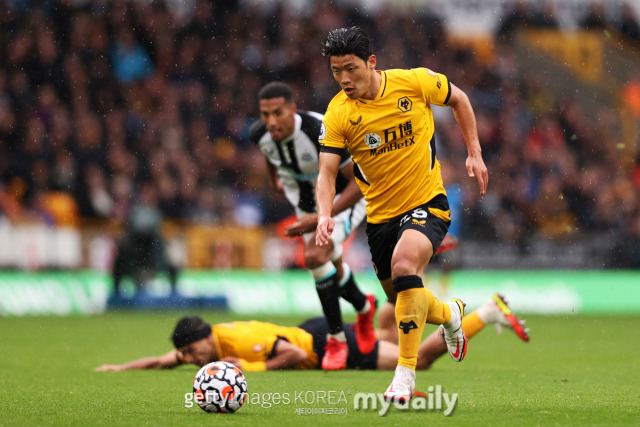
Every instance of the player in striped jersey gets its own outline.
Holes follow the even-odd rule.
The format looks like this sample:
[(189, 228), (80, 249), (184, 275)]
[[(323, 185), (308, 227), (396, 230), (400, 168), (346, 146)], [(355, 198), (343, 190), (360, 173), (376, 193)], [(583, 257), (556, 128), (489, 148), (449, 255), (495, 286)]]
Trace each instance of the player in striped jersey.
[(340, 295), (352, 304), (359, 314), (355, 325), (359, 348), (365, 354), (371, 351), (375, 343), (373, 320), (376, 308), (376, 301), (373, 295), (365, 296), (356, 285), (349, 267), (342, 259), (342, 244), (364, 219), (366, 212), (365, 203), (360, 190), (354, 180), (352, 163), (347, 149), (343, 150), (340, 155), (338, 176), (335, 187), (336, 197), (332, 215), (338, 226), (328, 245), (317, 247), (315, 236), (317, 221), (315, 194), (320, 146), (318, 141), (322, 120), (322, 114), (297, 110), (292, 89), (289, 85), (281, 82), (271, 82), (261, 89), (258, 96), (261, 119), (251, 127), (251, 140), (260, 148), (266, 159), (273, 190), (283, 192), (298, 216), (298, 221), (286, 230), (288, 236), (304, 235), (305, 264), (314, 278), (318, 295), (329, 326), (326, 348), (322, 362), (323, 369), (333, 370), (344, 369), (347, 363), (348, 349), (343, 328), (339, 301)]

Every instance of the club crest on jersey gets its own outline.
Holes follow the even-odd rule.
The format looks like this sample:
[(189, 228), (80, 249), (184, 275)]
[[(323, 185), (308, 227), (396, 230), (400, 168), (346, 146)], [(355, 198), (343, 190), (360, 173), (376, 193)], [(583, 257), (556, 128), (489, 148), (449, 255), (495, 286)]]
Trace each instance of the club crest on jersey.
[(407, 112), (411, 110), (412, 106), (412, 101), (407, 97), (405, 96), (398, 99), (398, 108), (403, 112)]
[(321, 123), (320, 133), (318, 138), (319, 140), (323, 140), (326, 136), (326, 126), (324, 122)]
[(368, 133), (365, 137), (364, 139), (367, 146), (372, 149), (378, 148), (381, 144), (382, 140), (380, 136), (375, 133)]

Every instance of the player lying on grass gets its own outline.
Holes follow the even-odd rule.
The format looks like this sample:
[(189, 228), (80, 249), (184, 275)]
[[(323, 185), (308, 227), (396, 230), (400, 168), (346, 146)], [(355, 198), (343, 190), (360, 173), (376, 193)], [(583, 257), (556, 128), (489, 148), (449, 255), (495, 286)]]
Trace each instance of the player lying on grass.
[[(120, 365), (101, 365), (96, 371), (116, 371), (138, 369), (153, 369), (172, 368), (186, 362), (200, 366), (222, 359), (234, 364), (244, 371), (258, 371), (284, 369), (320, 369), (327, 336), (328, 326), (325, 317), (313, 318), (296, 327), (287, 327), (256, 321), (223, 323), (210, 325), (197, 316), (183, 317), (176, 325), (172, 338), (175, 348), (164, 355), (139, 359)], [(528, 342), (528, 330), (522, 328), (522, 322), (515, 316), (501, 297), (495, 294), (489, 301), (463, 319), (463, 328), (469, 337), (473, 336), (488, 324), (505, 325), (513, 328), (521, 339)], [(349, 348), (347, 369), (365, 369), (394, 370), (397, 365), (399, 350), (396, 344), (379, 339), (370, 353), (364, 354), (358, 350), (355, 333), (349, 324), (343, 324)], [(417, 369), (428, 369), (435, 360), (448, 352), (442, 333), (439, 329), (422, 342), (419, 348)], [(393, 315), (393, 310), (387, 309), (385, 316)]]

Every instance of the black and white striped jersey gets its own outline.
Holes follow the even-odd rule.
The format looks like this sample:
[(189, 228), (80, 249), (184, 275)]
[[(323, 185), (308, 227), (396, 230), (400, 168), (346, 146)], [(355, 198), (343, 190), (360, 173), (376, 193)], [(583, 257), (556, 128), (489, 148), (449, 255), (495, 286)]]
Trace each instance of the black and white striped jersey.
[[(318, 141), (323, 115), (314, 112), (298, 111), (295, 117), (294, 134), (277, 143), (272, 139), (264, 123), (259, 120), (254, 123), (250, 130), (250, 137), (253, 143), (257, 144), (270, 163), (277, 167), (279, 178), (283, 185), (286, 199), (295, 207), (304, 212), (311, 213), (316, 212), (315, 192), (316, 182), (319, 171), (319, 159), (320, 145)], [(348, 183), (346, 178), (339, 173), (336, 180), (336, 194), (340, 194)], [(345, 148), (340, 166), (341, 168), (350, 163), (351, 159), (347, 149)]]

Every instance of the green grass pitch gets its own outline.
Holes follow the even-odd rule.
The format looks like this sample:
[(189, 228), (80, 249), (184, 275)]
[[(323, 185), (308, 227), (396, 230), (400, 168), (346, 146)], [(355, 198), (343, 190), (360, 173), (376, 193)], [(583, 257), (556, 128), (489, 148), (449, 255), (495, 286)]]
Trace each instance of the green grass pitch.
[[(353, 371), (349, 372), (293, 371), (246, 373), (250, 397), (267, 393), (290, 393), (291, 402), (264, 407), (249, 401), (235, 414), (206, 414), (196, 406), (185, 408), (184, 394), (190, 392), (196, 366), (186, 366), (164, 371), (94, 372), (93, 368), (104, 363), (121, 363), (135, 358), (164, 353), (170, 349), (169, 335), (177, 319), (185, 313), (171, 312), (111, 312), (105, 315), (90, 317), (0, 318), (0, 425), (251, 425), (434, 425), (637, 425), (640, 421), (640, 317), (626, 316), (528, 316), (532, 339), (530, 343), (520, 342), (509, 330), (497, 336), (493, 327), (487, 328), (471, 340), (465, 362), (455, 363), (447, 356), (438, 361), (431, 370), (418, 372), (416, 390), (427, 393), (429, 386), (441, 385), (445, 393), (458, 393), (458, 404), (449, 418), (434, 410), (402, 410), (392, 407), (384, 418), (373, 410), (353, 410), (353, 396), (359, 392), (383, 393), (392, 378), (392, 372)], [(347, 402), (310, 402), (320, 392), (334, 392), (336, 398), (343, 392)], [(222, 313), (200, 312), (202, 316), (213, 323), (238, 319)], [(272, 317), (259, 319), (295, 326), (301, 319)], [(329, 408), (339, 414), (296, 414), (296, 410), (309, 411)], [(307, 392), (305, 401), (293, 402), (296, 393)]]

